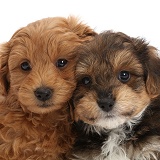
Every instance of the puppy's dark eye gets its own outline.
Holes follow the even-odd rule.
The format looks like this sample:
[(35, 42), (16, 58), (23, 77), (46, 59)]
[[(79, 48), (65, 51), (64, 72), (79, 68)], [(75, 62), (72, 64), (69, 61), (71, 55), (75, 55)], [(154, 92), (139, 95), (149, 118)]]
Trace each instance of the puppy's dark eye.
[(91, 84), (91, 78), (88, 76), (84, 77), (83, 77), (81, 81), (83, 83), (81, 84), (87, 85)]
[(61, 68), (65, 66), (68, 62), (66, 59), (58, 59), (56, 63), (56, 66)]
[(30, 71), (31, 70), (31, 66), (30, 66), (29, 62), (25, 61), (26, 62), (22, 62), (21, 65), (21, 69), (25, 71)]
[(130, 73), (127, 71), (121, 71), (118, 76), (118, 79), (123, 83), (125, 83), (129, 81), (130, 79)]

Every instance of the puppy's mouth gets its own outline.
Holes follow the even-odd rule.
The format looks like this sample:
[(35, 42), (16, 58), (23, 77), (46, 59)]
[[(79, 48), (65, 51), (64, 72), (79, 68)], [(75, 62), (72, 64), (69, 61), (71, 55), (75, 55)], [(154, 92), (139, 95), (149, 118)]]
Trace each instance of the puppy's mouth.
[(54, 106), (54, 104), (52, 103), (45, 103), (45, 102), (41, 104), (37, 104), (38, 107), (43, 108), (48, 108)]
[(111, 118), (110, 119), (115, 117), (115, 115), (107, 113), (105, 116), (106, 120), (107, 118)]
[(115, 118), (117, 116), (111, 113), (105, 113), (105, 115), (98, 117), (99, 116), (95, 117), (85, 116), (84, 114), (83, 118), (79, 118), (82, 120), (85, 120), (86, 121), (90, 124), (94, 124), (95, 123), (100, 119), (108, 120), (107, 119), (109, 120), (110, 118), (110, 120)]

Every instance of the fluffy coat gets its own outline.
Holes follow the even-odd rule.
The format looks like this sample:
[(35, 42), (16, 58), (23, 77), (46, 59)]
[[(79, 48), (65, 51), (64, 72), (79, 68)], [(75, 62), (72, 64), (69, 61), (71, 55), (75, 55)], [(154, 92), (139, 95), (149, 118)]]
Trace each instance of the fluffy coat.
[(88, 41), (95, 35), (95, 32), (88, 26), (80, 22), (74, 17), (65, 18), (61, 17), (56, 17), (54, 18), (47, 18), (32, 23), (18, 30), (7, 43), (2, 44), (0, 47), (0, 160), (56, 160), (67, 159), (66, 155), (72, 147), (74, 140), (74, 136), (71, 131), (71, 120), (68, 102), (76, 85), (75, 76), (75, 65), (77, 56), (72, 51), (83, 42)]

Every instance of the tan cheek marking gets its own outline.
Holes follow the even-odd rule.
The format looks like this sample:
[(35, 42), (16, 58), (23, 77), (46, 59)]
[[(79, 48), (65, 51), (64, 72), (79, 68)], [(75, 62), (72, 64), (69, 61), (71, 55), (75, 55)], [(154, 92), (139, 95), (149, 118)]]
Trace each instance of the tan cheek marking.
[(141, 92), (137, 93), (131, 89), (131, 88), (126, 85), (124, 85), (124, 86), (117, 89), (116, 90), (114, 93), (116, 96), (116, 104), (115, 109), (119, 114), (123, 115), (127, 115), (131, 117), (133, 117), (137, 115), (139, 113), (145, 109), (150, 102), (150, 99), (144, 87), (143, 90)]
[(78, 120), (82, 120), (87, 123), (92, 124), (93, 124), (98, 117), (99, 113), (100, 115), (99, 111), (99, 107), (97, 105), (96, 98), (95, 98), (93, 93), (88, 93), (81, 99), (80, 100), (76, 107), (75, 112), (75, 119)]

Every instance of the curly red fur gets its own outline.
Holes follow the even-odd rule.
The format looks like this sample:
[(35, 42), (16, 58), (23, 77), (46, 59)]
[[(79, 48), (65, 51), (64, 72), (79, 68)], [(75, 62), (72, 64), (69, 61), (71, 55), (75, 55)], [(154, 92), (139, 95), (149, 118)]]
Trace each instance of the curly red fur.
[[(67, 159), (66, 155), (71, 148), (74, 141), (74, 136), (72, 135), (68, 101), (71, 97), (76, 84), (74, 74), (76, 60), (76, 56), (73, 51), (75, 47), (81, 44), (82, 42), (90, 40), (96, 33), (86, 25), (78, 22), (76, 18), (70, 16), (68, 19), (60, 17), (56, 17), (54, 18), (48, 18), (40, 20), (30, 24), (27, 26), (18, 30), (12, 37), (10, 41), (0, 46), (0, 127), (0, 159), (7, 160), (24, 160), (28, 159), (51, 160), (56, 160)], [(45, 87), (43, 86), (50, 88), (54, 95), (48, 100), (41, 102), (35, 95), (35, 90), (40, 87)], [(65, 67), (58, 68), (56, 64), (59, 59), (66, 59), (68, 62)], [(30, 70), (25, 71), (20, 67), (24, 61), (30, 66)]]

